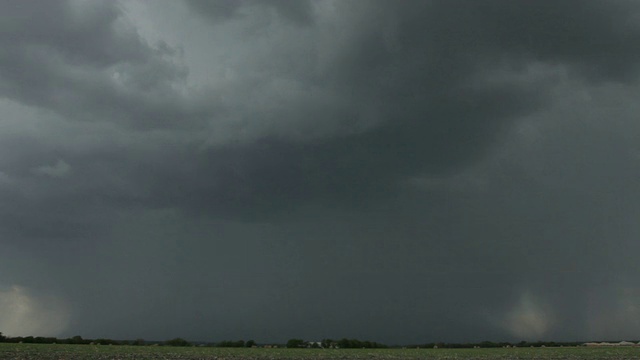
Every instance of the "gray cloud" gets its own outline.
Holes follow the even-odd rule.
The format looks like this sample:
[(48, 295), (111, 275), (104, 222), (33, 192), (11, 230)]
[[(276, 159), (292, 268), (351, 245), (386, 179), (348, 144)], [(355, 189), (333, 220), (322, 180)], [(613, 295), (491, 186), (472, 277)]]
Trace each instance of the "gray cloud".
[(639, 163), (637, 105), (638, 6), (633, 2), (581, 1), (516, 3), (508, 1), (334, 2), (213, 2), (91, 3), (56, 1), (43, 3), (1, 3), (0, 100), (0, 237), (4, 250), (0, 257), (0, 295), (13, 299), (20, 288), (35, 305), (51, 297), (68, 307), (67, 335), (164, 339), (177, 336), (207, 340), (254, 337), (266, 341), (284, 341), (288, 338), (357, 337), (392, 343), (439, 341), (578, 339), (634, 336), (639, 324), (626, 320), (637, 314), (636, 265)]
[(161, 43), (151, 47), (137, 33), (133, 24), (127, 23), (117, 3), (82, 3), (59, 1), (52, 1), (45, 4), (30, 2), (18, 4), (10, 1), (4, 4), (2, 36), (0, 42), (4, 49), (0, 67), (3, 86), (0, 91), (3, 96), (23, 103), (48, 109), (73, 119), (85, 121), (115, 121), (137, 127), (180, 126), (179, 119), (191, 112), (187, 111), (184, 98), (176, 88), (187, 71), (172, 59), (176, 51)]
[(187, 2), (194, 11), (212, 20), (214, 24), (221, 20), (227, 19), (236, 16), (240, 16), (242, 9), (251, 8), (258, 9), (254, 11), (263, 11), (266, 9), (272, 9), (280, 17), (298, 25), (308, 24), (313, 22), (313, 7), (311, 2), (307, 0), (296, 1), (294, 0), (275, 0), (257, 1), (253, 0), (233, 1), (217, 1), (213, 2), (198, 0), (187, 0)]
[(51, 177), (58, 178), (67, 176), (71, 170), (71, 166), (62, 160), (58, 159), (54, 165), (45, 165), (32, 169), (32, 172), (36, 174), (49, 176)]
[[(614, 49), (620, 42), (616, 32), (609, 31), (612, 21), (623, 12), (615, 7), (604, 14), (598, 1), (583, 8), (585, 14), (567, 24), (574, 16), (575, 6), (537, 4), (534, 11), (527, 5), (506, 5), (502, 2), (476, 3), (417, 2), (398, 4), (341, 4), (337, 10), (349, 21), (350, 43), (323, 66), (310, 67), (313, 74), (308, 83), (349, 99), (351, 106), (343, 109), (337, 102), (324, 104), (310, 115), (320, 121), (342, 119), (337, 125), (344, 133), (309, 141), (291, 141), (290, 135), (266, 137), (254, 143), (213, 147), (205, 152), (204, 166), (195, 169), (205, 184), (192, 183), (196, 197), (214, 207), (260, 209), (262, 203), (269, 207), (317, 198), (352, 200), (384, 192), (404, 177), (452, 170), (480, 157), (503, 129), (512, 121), (535, 110), (545, 103), (548, 90), (558, 81), (557, 76), (535, 68), (530, 64), (564, 65), (569, 72), (577, 71), (589, 79), (616, 80), (616, 75), (601, 71), (612, 68), (631, 75), (635, 70), (633, 45)], [(284, 122), (289, 118), (305, 117), (293, 105), (261, 113), (259, 108), (250, 116)], [(616, 52), (629, 60), (625, 65), (612, 66), (602, 54)], [(514, 29), (508, 26), (517, 18), (526, 18)], [(639, 32), (630, 24), (625, 34)], [(314, 109), (315, 99), (302, 103)], [(368, 17), (378, 19), (375, 23), (367, 22)], [(203, 189), (211, 198), (202, 197)]]

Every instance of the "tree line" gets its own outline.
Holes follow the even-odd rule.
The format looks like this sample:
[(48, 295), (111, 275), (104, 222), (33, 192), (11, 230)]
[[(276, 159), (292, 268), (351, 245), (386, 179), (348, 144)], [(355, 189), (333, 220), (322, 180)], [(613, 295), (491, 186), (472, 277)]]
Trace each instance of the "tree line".
[(130, 340), (116, 340), (103, 338), (91, 339), (85, 339), (80, 336), (75, 336), (68, 338), (64, 338), (33, 336), (24, 336), (10, 337), (3, 335), (0, 331), (0, 342), (11, 343), (24, 343), (47, 344), (90, 344), (113, 345), (146, 345), (149, 343), (142, 339)]
[[(179, 337), (164, 341), (147, 341), (143, 339), (127, 340), (116, 340), (103, 338), (91, 339), (86, 339), (79, 335), (68, 338), (22, 336), (12, 337), (4, 336), (0, 331), (0, 342), (15, 343), (56, 344), (95, 345), (132, 345), (137, 346), (150, 345), (181, 346), (207, 346), (231, 348), (248, 348), (260, 346), (253, 340), (228, 340), (204, 343), (200, 342), (191, 342)], [(375, 342), (344, 338), (339, 340), (325, 339), (319, 342), (307, 341), (300, 339), (291, 339), (287, 341), (286, 345), (272, 344), (261, 346), (272, 347), (303, 348), (384, 348), (388, 346)]]
[(481, 341), (483, 342), (469, 343), (455, 343), (435, 342), (406, 346), (406, 347), (429, 348), (495, 348), (518, 347), (550, 347), (573, 346), (580, 346), (584, 344), (584, 342), (564, 342), (544, 341), (528, 342), (530, 341), (510, 342), (501, 342)]
[(387, 348), (388, 346), (380, 343), (369, 341), (363, 341), (356, 339), (352, 339), (344, 338), (339, 340), (325, 339), (321, 341), (316, 342), (312, 341), (307, 341), (300, 339), (293, 338), (287, 341), (286, 346), (288, 348), (326, 348), (324, 349), (333, 348)]
[(86, 339), (78, 335), (68, 338), (44, 337), (25, 336), (9, 337), (0, 332), (0, 342), (11, 343), (57, 344), (92, 345), (125, 345), (142, 346), (146, 345), (185, 346), (202, 346), (229, 347), (252, 347), (257, 345), (254, 340), (243, 341), (245, 340), (214, 342), (205, 343), (199, 342), (191, 342), (179, 337), (164, 341), (148, 341), (143, 339), (127, 340), (116, 340), (103, 338), (91, 339)]
[(39, 336), (13, 337), (6, 336), (0, 331), (0, 342), (13, 343), (58, 344), (126, 345), (141, 346), (147, 345), (182, 346), (206, 346), (232, 348), (271, 347), (304, 348), (340, 349), (361, 348), (366, 348), (370, 349), (395, 347), (426, 348), (488, 348), (511, 347), (548, 347), (571, 346), (580, 346), (584, 342), (564, 342), (542, 341), (531, 342), (523, 341), (517, 343), (484, 341), (475, 343), (452, 343), (436, 342), (408, 345), (403, 346), (399, 345), (389, 346), (376, 342), (344, 338), (338, 340), (326, 339), (319, 341), (308, 341), (298, 338), (289, 339), (285, 344), (279, 344), (260, 345), (253, 340), (227, 340), (216, 342), (191, 342), (181, 338), (176, 338), (164, 341), (147, 341), (143, 339), (127, 340), (116, 340), (103, 338), (91, 339), (86, 339), (78, 335), (68, 338), (44, 337)]

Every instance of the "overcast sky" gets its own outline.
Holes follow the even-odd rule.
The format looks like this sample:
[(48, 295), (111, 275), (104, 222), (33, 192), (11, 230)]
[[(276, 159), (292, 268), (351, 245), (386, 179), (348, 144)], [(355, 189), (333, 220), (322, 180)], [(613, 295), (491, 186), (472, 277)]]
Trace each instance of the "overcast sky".
[(390, 343), (546, 340), (638, 339), (640, 332), (640, 81), (640, 1), (540, 0), (333, 1), (329, 0), (4, 1), (0, 2), (0, 331), (7, 335), (73, 336), (163, 340), (179, 336), (192, 340), (254, 339), (259, 342), (350, 337)]

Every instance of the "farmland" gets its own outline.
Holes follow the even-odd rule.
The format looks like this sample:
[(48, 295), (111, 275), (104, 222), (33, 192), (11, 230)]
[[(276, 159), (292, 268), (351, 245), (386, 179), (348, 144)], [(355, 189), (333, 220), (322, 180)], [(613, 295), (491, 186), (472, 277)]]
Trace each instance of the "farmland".
[(196, 360), (253, 359), (259, 360), (294, 359), (372, 359), (436, 359), (559, 359), (640, 359), (640, 347), (577, 348), (566, 347), (560, 348), (508, 348), (486, 349), (324, 349), (292, 349), (280, 348), (276, 349), (248, 348), (179, 347), (159, 346), (121, 346), (42, 344), (18, 344), (0, 343), (0, 359), (5, 360), (122, 360), (134, 359), (139, 360), (174, 359)]

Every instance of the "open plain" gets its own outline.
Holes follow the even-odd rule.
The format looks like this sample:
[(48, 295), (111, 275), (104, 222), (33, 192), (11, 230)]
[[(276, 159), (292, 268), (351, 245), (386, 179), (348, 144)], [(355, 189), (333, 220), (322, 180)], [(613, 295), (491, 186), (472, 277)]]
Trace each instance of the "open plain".
[(551, 360), (588, 359), (640, 359), (640, 348), (636, 347), (595, 348), (577, 347), (537, 348), (494, 348), (472, 349), (288, 349), (284, 348), (270, 349), (195, 347), (141, 346), (70, 345), (54, 344), (14, 344), (2, 343), (0, 347), (0, 359), (5, 360), (162, 360), (174, 359), (195, 360), (253, 359), (257, 360), (296, 359), (306, 360), (311, 359), (357, 359), (432, 359), (436, 360), (453, 359), (547, 359)]

